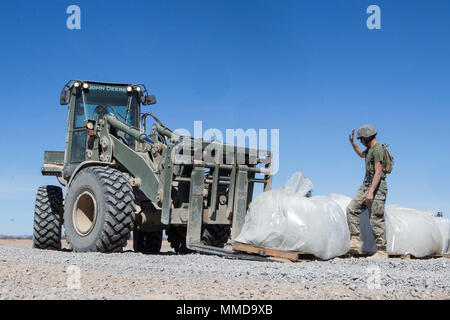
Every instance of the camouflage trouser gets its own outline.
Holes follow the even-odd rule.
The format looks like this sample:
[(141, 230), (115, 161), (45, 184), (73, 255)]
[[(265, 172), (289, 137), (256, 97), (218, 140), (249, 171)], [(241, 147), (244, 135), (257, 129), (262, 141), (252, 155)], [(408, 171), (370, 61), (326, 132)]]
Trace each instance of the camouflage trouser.
[[(376, 244), (379, 249), (384, 250), (386, 249), (385, 221), (384, 216), (384, 210), (387, 192), (387, 185), (385, 180), (381, 180), (379, 185), (374, 194), (374, 200), (370, 208), (369, 207), (370, 224), (374, 234)], [(365, 182), (359, 189), (347, 208), (347, 217), (349, 229), (352, 236), (360, 236), (359, 214), (363, 213), (367, 208), (365, 197), (370, 186), (370, 184)]]

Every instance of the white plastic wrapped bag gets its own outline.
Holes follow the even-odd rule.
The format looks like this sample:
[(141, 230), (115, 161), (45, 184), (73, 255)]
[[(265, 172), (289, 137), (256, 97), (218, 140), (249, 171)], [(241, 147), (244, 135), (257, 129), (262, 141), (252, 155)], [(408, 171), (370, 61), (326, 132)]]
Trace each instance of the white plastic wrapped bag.
[(445, 218), (439, 217), (434, 217), (434, 219), (438, 227), (441, 234), (442, 240), (442, 248), (441, 253), (446, 253), (449, 251), (450, 241), (450, 220)]
[[(374, 236), (370, 223), (368, 210), (366, 210), (359, 215), (360, 225), (360, 251), (370, 253), (376, 253), (377, 249)], [(338, 203), (346, 215), (346, 210), (352, 199), (347, 196), (339, 194), (333, 194), (335, 193), (329, 195), (329, 197)]]
[(425, 212), (414, 209), (407, 208), (396, 205), (386, 206), (385, 214), (386, 226), (387, 252), (402, 254), (410, 254), (416, 257), (422, 257), (441, 253), (442, 249), (442, 236), (436, 223), (433, 216)]
[(328, 259), (345, 254), (349, 249), (349, 233), (347, 223), (346, 214), (337, 203), (327, 196), (305, 197), (313, 186), (310, 180), (304, 177), (302, 173), (296, 173), (288, 181), (283, 188), (271, 190), (258, 195), (250, 205), (243, 228), (236, 241), (262, 247), (288, 251), (298, 251), (308, 254), (312, 254), (322, 259)]
[(293, 174), (283, 187), (283, 190), (297, 194), (299, 196), (306, 196), (313, 189), (313, 185), (310, 179), (306, 178), (303, 173), (299, 172), (298, 172), (294, 174)]

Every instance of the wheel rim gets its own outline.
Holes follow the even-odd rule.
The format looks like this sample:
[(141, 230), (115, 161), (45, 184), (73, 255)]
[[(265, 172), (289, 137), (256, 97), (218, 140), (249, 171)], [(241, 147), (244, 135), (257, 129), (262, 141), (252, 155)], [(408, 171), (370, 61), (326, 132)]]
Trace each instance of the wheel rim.
[(75, 202), (72, 215), (73, 223), (75, 230), (79, 235), (84, 236), (88, 235), (92, 230), (95, 224), (96, 219), (97, 215), (97, 207), (95, 199), (93, 195), (88, 191), (84, 191), (83, 193), (79, 194)]

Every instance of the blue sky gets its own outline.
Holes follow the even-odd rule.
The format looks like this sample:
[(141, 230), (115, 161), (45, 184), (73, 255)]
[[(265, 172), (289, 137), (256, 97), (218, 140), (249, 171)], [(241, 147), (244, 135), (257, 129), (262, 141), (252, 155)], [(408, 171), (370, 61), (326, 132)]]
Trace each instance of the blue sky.
[[(170, 127), (193, 130), (194, 120), (202, 120), (204, 128), (280, 129), (280, 170), (274, 177), (274, 187), (280, 187), (294, 172), (302, 171), (315, 183), (314, 194), (342, 193), (353, 197), (363, 178), (365, 164), (353, 152), (347, 136), (353, 129), (370, 122), (378, 129), (380, 142), (389, 144), (395, 159), (394, 173), (388, 177), (388, 204), (395, 203), (419, 209), (441, 210), (450, 217), (450, 128), (449, 124), (450, 108), (450, 32), (450, 1), (380, 1), (376, 0), (290, 1), (235, 0), (149, 1), (17, 1), (3, 0), (0, 4), (1, 66), (0, 86), (3, 119), (0, 131), (0, 234), (31, 234), (35, 192), (39, 185), (57, 184), (56, 178), (39, 176), (44, 150), (64, 150), (67, 108), (59, 106), (59, 93), (65, 82), (72, 78), (117, 82), (145, 83), (157, 97), (159, 103), (145, 108), (154, 112)], [(66, 9), (71, 3), (81, 7), (81, 30), (68, 30)], [(366, 9), (371, 3), (381, 7), (381, 30), (368, 30)]]

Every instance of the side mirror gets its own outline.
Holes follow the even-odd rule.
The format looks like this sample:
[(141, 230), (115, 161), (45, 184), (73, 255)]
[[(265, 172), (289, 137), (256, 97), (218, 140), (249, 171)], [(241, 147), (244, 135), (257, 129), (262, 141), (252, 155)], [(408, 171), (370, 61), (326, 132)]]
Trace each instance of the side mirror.
[(155, 95), (145, 95), (147, 96), (142, 96), (141, 99), (141, 103), (144, 105), (149, 105), (156, 104), (156, 99)]
[(61, 92), (60, 99), (60, 105), (65, 105), (69, 104), (70, 100), (70, 90), (65, 90), (65, 88), (63, 88)]

